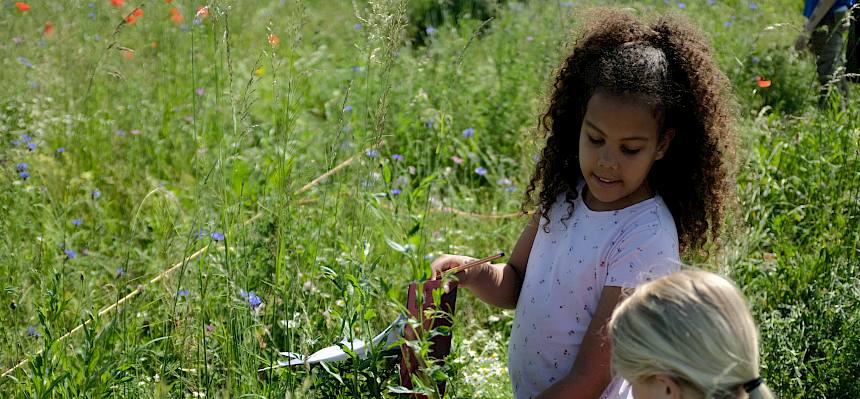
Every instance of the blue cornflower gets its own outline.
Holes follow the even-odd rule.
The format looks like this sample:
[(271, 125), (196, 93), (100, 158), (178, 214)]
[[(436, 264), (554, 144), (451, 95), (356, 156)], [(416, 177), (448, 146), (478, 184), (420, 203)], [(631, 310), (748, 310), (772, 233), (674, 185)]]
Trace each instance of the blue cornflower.
[(359, 30), (363, 28), (363, 25), (361, 23), (357, 23), (354, 26), (354, 28), (355, 30)]
[(194, 26), (195, 25), (199, 25), (203, 22), (198, 18), (194, 18), (192, 22)]
[(434, 120), (431, 118), (430, 118), (424, 121), (425, 128), (432, 128), (434, 125)]
[(211, 235), (210, 235), (213, 240), (218, 241), (223, 241), (225, 238), (224, 234), (219, 232), (212, 232)]
[(505, 188), (505, 191), (509, 193), (514, 193), (512, 192), (516, 191), (516, 187), (512, 185)]
[(262, 300), (257, 294), (252, 291), (246, 293), (244, 290), (240, 290), (240, 294), (243, 298), (247, 299), (248, 303), (252, 309), (256, 309), (262, 302)]
[(344, 105), (343, 111), (345, 112), (349, 112), (353, 110), (353, 107), (350, 105), (346, 105), (345, 107)]
[(27, 336), (32, 337), (41, 337), (41, 333), (36, 330), (35, 326), (31, 326), (33, 325), (27, 327)]
[(759, 8), (758, 4), (754, 2), (750, 2), (749, 5), (749, 9), (754, 11), (758, 9)]
[(483, 176), (487, 174), (487, 169), (483, 167), (478, 167), (475, 169), (475, 173), (481, 176)]
[(78, 218), (71, 220), (71, 223), (76, 226), (79, 226), (83, 223), (82, 219)]
[(256, 309), (262, 302), (261, 298), (254, 293), (250, 291), (248, 298), (249, 305), (254, 309)]
[(57, 148), (56, 152), (59, 154), (61, 154), (65, 152), (65, 148), (64, 147), (61, 147)]
[(126, 135), (126, 134), (125, 130), (121, 129), (119, 129), (116, 131), (116, 135), (122, 137)]
[(470, 127), (471, 128), (464, 129), (462, 133), (464, 137), (469, 138), (473, 137), (475, 133), (475, 129)]
[(682, 10), (686, 8), (686, 4), (684, 3), (678, 3), (678, 5), (679, 9), (683, 9)]
[(574, 6), (574, 2), (570, 1), (566, 1), (568, 2), (560, 2), (559, 4), (560, 6), (569, 8)]
[(19, 56), (17, 59), (22, 65), (28, 68), (33, 68), (34, 66), (31, 61), (26, 58), (27, 57)]
[(436, 30), (433, 26), (429, 26), (427, 27), (426, 27), (425, 31), (428, 35), (432, 35), (435, 34)]
[(497, 184), (504, 186), (508, 186), (512, 185), (512, 181), (506, 178), (502, 178), (498, 180), (497, 179)]
[(189, 291), (186, 289), (181, 289), (177, 291), (177, 295), (181, 297), (184, 297), (189, 295)]
[(29, 143), (27, 146), (27, 147), (29, 151), (33, 151), (37, 148), (37, 144), (35, 143)]
[(89, 12), (87, 15), (89, 18), (94, 19), (96, 18), (96, 14), (93, 12)]
[(396, 161), (400, 161), (404, 160), (404, 156), (400, 154), (393, 154), (391, 157), (392, 159)]
[(29, 178), (30, 176), (30, 174), (26, 171), (24, 171), (19, 174), (19, 175), (21, 178), (25, 180)]
[(23, 172), (28, 170), (28, 164), (26, 163), (19, 163), (18, 165), (17, 163), (16, 170), (19, 172)]
[(21, 141), (25, 143), (29, 143), (32, 141), (32, 137), (26, 134), (23, 134), (21, 137)]
[(74, 250), (70, 249), (64, 249), (64, 253), (67, 257), (68, 259), (72, 259), (76, 257), (77, 255), (77, 254)]
[(360, 72), (362, 71), (362, 67), (360, 66), (353, 66), (352, 69), (353, 72)]
[(95, 4), (91, 2), (89, 4), (88, 2), (88, 7), (91, 8), (95, 8)]
[(366, 155), (371, 158), (375, 158), (379, 156), (379, 151), (375, 149), (370, 149), (366, 151)]
[(708, 0), (708, 5), (712, 6), (716, 4), (716, 0)]
[(102, 194), (99, 189), (94, 189), (91, 194), (92, 199), (95, 200), (99, 199), (100, 198)]
[(724, 22), (723, 26), (726, 27), (731, 27), (733, 25), (732, 21), (727, 21), (725, 22)]
[(403, 192), (400, 189), (396, 188), (395, 188), (391, 190), (390, 193), (393, 196), (397, 196), (401, 194)]
[(751, 60), (753, 64), (758, 64), (760, 62), (760, 58), (757, 56), (753, 56), (752, 55)]
[(15, 139), (13, 140), (10, 141), (10, 142), (13, 146), (17, 146), (20, 145), (21, 142), (19, 140)]
[(127, 274), (125, 269), (123, 267), (119, 267), (116, 269), (116, 273), (118, 277), (122, 277), (126, 275)]

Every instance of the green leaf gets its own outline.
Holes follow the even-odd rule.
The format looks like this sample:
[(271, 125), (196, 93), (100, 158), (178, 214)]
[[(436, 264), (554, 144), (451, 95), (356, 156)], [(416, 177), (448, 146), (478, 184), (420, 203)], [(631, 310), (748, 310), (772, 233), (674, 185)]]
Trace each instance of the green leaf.
[(387, 163), (383, 165), (382, 175), (383, 173), (383, 179), (386, 184), (386, 185), (390, 185), (392, 180), (392, 173), (389, 163), (388, 165)]

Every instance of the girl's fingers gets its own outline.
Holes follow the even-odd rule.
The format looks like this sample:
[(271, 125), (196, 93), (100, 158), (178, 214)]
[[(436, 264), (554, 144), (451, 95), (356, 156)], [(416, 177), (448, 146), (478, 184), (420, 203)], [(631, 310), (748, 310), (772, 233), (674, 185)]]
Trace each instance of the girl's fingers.
[(447, 255), (443, 255), (431, 264), (431, 275), (432, 279), (438, 279), (444, 271), (460, 265), (463, 262), (455, 256), (445, 254)]

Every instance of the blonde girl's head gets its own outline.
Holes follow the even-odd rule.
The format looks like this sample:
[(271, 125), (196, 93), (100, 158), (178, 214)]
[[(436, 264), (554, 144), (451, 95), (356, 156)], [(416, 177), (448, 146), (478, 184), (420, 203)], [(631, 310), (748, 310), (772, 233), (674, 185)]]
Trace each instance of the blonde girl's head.
[(615, 372), (632, 383), (636, 399), (663, 398), (685, 399), (696, 398), (720, 399), (727, 398), (773, 398), (772, 392), (760, 381), (759, 366), (758, 332), (745, 300), (737, 287), (731, 281), (712, 273), (700, 271), (682, 271), (661, 278), (640, 287), (616, 308), (609, 324), (609, 333), (612, 345), (612, 367)]

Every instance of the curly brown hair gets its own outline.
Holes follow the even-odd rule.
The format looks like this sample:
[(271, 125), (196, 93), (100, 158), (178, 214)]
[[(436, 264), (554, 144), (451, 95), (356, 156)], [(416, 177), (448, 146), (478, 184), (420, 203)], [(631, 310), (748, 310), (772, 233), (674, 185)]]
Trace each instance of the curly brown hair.
[(686, 20), (677, 15), (661, 16), (649, 23), (641, 21), (626, 10), (599, 8), (591, 11), (587, 20), (593, 22), (581, 29), (574, 42), (572, 51), (557, 71), (547, 110), (540, 118), (539, 129), (546, 138), (546, 143), (525, 194), (523, 210), (537, 205), (543, 212), (545, 230), (549, 223), (549, 210), (560, 194), (565, 193), (569, 205), (567, 219), (572, 215), (577, 185), (583, 178), (578, 160), (579, 136), (588, 101), (597, 90), (640, 100), (651, 106), (658, 120), (660, 140), (668, 129), (674, 129), (675, 135), (665, 156), (653, 165), (648, 176), (649, 185), (661, 195), (673, 215), (682, 251), (702, 249), (709, 239), (718, 240), (729, 195), (729, 162), (733, 155), (734, 143), (731, 126), (728, 80), (716, 66), (707, 40)]

